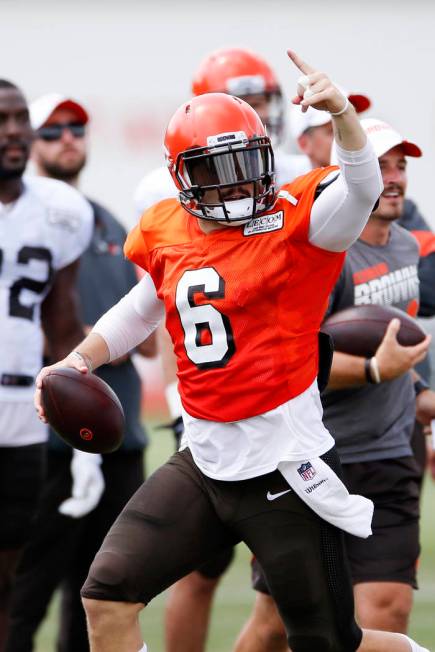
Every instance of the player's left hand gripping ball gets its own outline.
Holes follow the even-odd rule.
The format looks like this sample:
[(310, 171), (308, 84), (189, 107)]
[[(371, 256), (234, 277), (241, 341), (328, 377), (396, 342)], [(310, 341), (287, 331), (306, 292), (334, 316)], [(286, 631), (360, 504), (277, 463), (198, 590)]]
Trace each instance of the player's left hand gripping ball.
[(54, 368), (42, 378), (42, 404), (47, 421), (60, 437), (74, 448), (91, 453), (107, 453), (115, 450), (121, 445), (124, 429), (124, 413), (118, 398), (111, 388), (102, 380), (93, 374), (82, 374), (74, 369), (68, 368)]

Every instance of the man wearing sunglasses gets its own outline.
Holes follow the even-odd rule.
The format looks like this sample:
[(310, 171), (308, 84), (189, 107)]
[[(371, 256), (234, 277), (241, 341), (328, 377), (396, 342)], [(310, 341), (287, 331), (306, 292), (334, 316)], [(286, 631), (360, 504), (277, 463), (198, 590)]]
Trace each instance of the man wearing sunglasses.
[(43, 96), (31, 104), (32, 125), (35, 130), (36, 137), (32, 151), (32, 157), (39, 175), (50, 177), (65, 181), (71, 185), (77, 186), (80, 173), (86, 163), (86, 154), (87, 144), (85, 136), (89, 116), (85, 109), (76, 101), (56, 93), (52, 93)]
[[(73, 451), (51, 431), (47, 453), (48, 463), (36, 524), (18, 570), (12, 603), (10, 634), (7, 649), (11, 652), (29, 652), (33, 647), (33, 638), (44, 616), (54, 590), (62, 581), (62, 601), (58, 647), (64, 652), (88, 652), (88, 645), (84, 613), (80, 599), (80, 588), (86, 578), (89, 566), (105, 534), (124, 505), (144, 480), (143, 453), (146, 443), (146, 436), (140, 421), (141, 383), (130, 357), (125, 356), (97, 372), (115, 391), (123, 404), (126, 421), (124, 442), (119, 450), (109, 455), (102, 456)], [(117, 220), (101, 204), (88, 200), (93, 212), (93, 231), (90, 245), (80, 259), (77, 288), (79, 295), (82, 320), (87, 332), (104, 311), (135, 285), (137, 280), (134, 266), (123, 257), (122, 248), (126, 234)], [(89, 117), (84, 107), (76, 101), (61, 95), (53, 93), (39, 98), (30, 105), (31, 119), (36, 135), (32, 148), (32, 158), (39, 176), (60, 179), (73, 186), (79, 187), (80, 174), (86, 163), (88, 144), (86, 134)], [(154, 355), (154, 344), (151, 339), (137, 348), (144, 355)]]

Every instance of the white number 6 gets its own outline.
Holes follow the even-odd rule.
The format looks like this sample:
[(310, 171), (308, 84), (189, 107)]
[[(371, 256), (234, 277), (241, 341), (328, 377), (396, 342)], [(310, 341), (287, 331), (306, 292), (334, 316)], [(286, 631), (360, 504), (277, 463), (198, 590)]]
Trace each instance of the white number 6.
[[(176, 303), (185, 335), (185, 349), (190, 360), (201, 369), (224, 367), (234, 353), (235, 349), (232, 330), (228, 317), (220, 312), (210, 304), (196, 305), (195, 300), (195, 293), (202, 293), (207, 299), (218, 298), (223, 298), (225, 293), (225, 281), (213, 267), (202, 268), (202, 269), (185, 271), (178, 283), (176, 293)], [(203, 332), (208, 332), (211, 343), (207, 344), (202, 343)]]

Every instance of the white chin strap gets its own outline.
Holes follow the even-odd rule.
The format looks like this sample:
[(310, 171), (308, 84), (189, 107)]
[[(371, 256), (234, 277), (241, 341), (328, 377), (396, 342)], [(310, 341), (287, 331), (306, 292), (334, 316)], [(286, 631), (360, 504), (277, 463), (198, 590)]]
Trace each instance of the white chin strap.
[[(234, 225), (242, 224), (248, 221), (252, 218), (252, 213), (254, 204), (254, 200), (251, 198), (245, 198), (243, 199), (225, 202), (225, 206), (229, 218)], [(221, 222), (228, 225), (229, 222), (226, 218), (222, 207), (205, 208), (206, 215)]]

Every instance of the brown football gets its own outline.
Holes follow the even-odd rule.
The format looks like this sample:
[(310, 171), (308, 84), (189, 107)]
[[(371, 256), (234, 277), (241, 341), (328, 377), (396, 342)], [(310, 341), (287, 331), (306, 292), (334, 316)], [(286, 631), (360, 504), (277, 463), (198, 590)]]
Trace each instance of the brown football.
[(335, 350), (346, 353), (359, 356), (370, 357), (374, 355), (382, 340), (388, 325), (393, 318), (397, 318), (402, 322), (397, 338), (399, 343), (404, 346), (412, 346), (418, 344), (427, 336), (416, 320), (404, 312), (396, 308), (378, 305), (363, 305), (361, 306), (354, 306), (332, 314), (322, 325), (321, 330), (328, 333), (333, 339)]
[(107, 453), (115, 450), (121, 445), (124, 427), (124, 415), (122, 406), (117, 396), (107, 383), (94, 374), (82, 374), (73, 368), (55, 368), (44, 377), (42, 387), (42, 403), (47, 419), (51, 426), (62, 439), (73, 447), (89, 453)]

